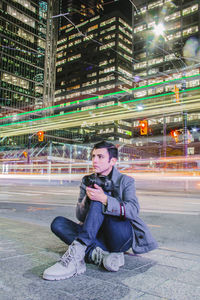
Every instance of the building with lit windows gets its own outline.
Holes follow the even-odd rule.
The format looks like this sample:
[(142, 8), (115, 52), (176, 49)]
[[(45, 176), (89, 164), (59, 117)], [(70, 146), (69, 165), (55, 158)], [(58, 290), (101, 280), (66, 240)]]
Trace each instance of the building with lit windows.
[[(78, 24), (76, 28), (70, 23), (60, 28), (60, 37), (57, 44), (57, 70), (56, 89), (55, 102), (59, 104), (68, 102), (79, 99), (91, 99), (79, 104), (79, 110), (85, 110), (94, 107), (98, 107), (118, 101), (118, 98), (114, 99), (93, 101), (92, 98), (94, 96), (126, 89), (132, 87), (132, 27), (123, 16), (118, 11), (111, 14), (107, 14), (101, 17), (99, 15)], [(98, 127), (94, 124), (93, 129), (96, 135), (105, 133), (106, 137), (112, 135), (114, 139), (117, 135), (126, 137), (130, 140), (131, 136), (127, 129), (117, 133), (115, 123), (108, 128), (107, 123)]]
[[(76, 0), (61, 0), (60, 3), (60, 11), (74, 23), (77, 24), (84, 21), (89, 18), (93, 17), (97, 14), (102, 13), (100, 12), (104, 10), (103, 5), (105, 1), (103, 0), (84, 0), (80, 1)], [(64, 26), (66, 23), (66, 19), (61, 17), (60, 22), (60, 27)]]
[(43, 0), (17, 0), (9, 1), (0, 0), (0, 9), (1, 13), (0, 20), (0, 39), (1, 51), (0, 74), (1, 78), (0, 99), (0, 116), (16, 113), (22, 111), (31, 110), (34, 108), (41, 107), (43, 99), (44, 73), (45, 53), (46, 33), (47, 1)]
[[(183, 0), (177, 1), (163, 0), (143, 1), (139, 7), (138, 12), (134, 11), (133, 22), (133, 45), (134, 57), (133, 68), (134, 76), (137, 76), (137, 82), (134, 86), (143, 86), (162, 83), (165, 83), (156, 87), (150, 87), (134, 93), (134, 98), (147, 97), (153, 95), (157, 95), (172, 91), (174, 88), (174, 83), (168, 84), (169, 80), (179, 79), (177, 86), (180, 91), (200, 86), (200, 81), (198, 76), (200, 73), (200, 66), (199, 62), (200, 55), (199, 51), (200, 25), (200, 15), (199, 0)], [(193, 75), (195, 79), (186, 80)]]

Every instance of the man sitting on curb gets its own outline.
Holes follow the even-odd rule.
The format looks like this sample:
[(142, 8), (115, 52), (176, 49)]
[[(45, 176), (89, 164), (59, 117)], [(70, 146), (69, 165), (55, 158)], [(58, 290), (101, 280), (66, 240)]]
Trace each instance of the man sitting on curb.
[(83, 177), (80, 189), (80, 194), (76, 210), (76, 215), (80, 223), (76, 223), (64, 217), (59, 216), (54, 219), (51, 225), (52, 231), (63, 241), (69, 246), (66, 252), (57, 263), (45, 270), (42, 277), (47, 280), (59, 280), (68, 278), (86, 272), (86, 262), (101, 265), (109, 271), (118, 271), (120, 267), (124, 265), (124, 252), (131, 248), (135, 254), (145, 253), (156, 248), (157, 244), (143, 221), (138, 217), (139, 211), (139, 204), (135, 192), (134, 178), (122, 174), (113, 166), (116, 164), (118, 156), (118, 150), (113, 144), (103, 141), (95, 145), (92, 151), (92, 163), (95, 173), (89, 176)]

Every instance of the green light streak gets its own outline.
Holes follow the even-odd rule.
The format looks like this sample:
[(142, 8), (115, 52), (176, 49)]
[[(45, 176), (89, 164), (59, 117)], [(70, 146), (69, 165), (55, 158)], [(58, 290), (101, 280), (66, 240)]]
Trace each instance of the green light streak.
[[(114, 95), (125, 93), (125, 91), (119, 91), (115, 92), (107, 94), (101, 96), (97, 96), (83, 99), (77, 100), (70, 102), (49, 107), (39, 109), (31, 111), (20, 113), (15, 115), (15, 117), (29, 114), (33, 114), (39, 112), (53, 109), (58, 108), (67, 107), (74, 104), (78, 104), (78, 103), (92, 100), (97, 99), (102, 99), (102, 98)], [(200, 74), (196, 74), (196, 75), (189, 76), (187, 77), (183, 77), (176, 79), (170, 80), (143, 86), (129, 89), (126, 91), (135, 91), (146, 88), (151, 87), (157, 86), (162, 84), (175, 82), (178, 81), (188, 79), (195, 77), (200, 76)], [(11, 118), (14, 116), (7, 116), (5, 117), (1, 117), (0, 120), (7, 119), (7, 118)], [(186, 90), (182, 91), (178, 91), (181, 93), (181, 92), (185, 92)], [(189, 91), (188, 89), (187, 91)], [(34, 120), (36, 120), (35, 118)]]
[[(87, 109), (83, 111), (74, 111), (68, 112), (61, 114), (48, 116), (40, 118), (29, 120), (27, 120), (16, 122), (5, 124), (0, 125), (0, 127), (9, 126), (13, 125), (26, 123), (31, 122), (29, 123), (33, 122), (52, 118), (61, 117), (65, 115), (76, 114), (85, 112), (109, 107), (114, 106), (121, 106), (117, 103), (113, 103), (115, 104), (108, 105), (102, 106), (104, 107), (99, 107)], [(157, 98), (167, 96), (174, 95), (174, 92), (170, 92), (168, 93), (162, 94), (145, 97), (136, 99), (128, 100), (129, 101), (120, 102), (120, 104), (123, 104), (135, 102), (140, 102), (141, 100), (145, 100)], [(184, 93), (190, 91), (199, 90), (200, 88), (200, 87), (195, 87), (197, 88), (193, 88), (180, 91), (180, 93)]]

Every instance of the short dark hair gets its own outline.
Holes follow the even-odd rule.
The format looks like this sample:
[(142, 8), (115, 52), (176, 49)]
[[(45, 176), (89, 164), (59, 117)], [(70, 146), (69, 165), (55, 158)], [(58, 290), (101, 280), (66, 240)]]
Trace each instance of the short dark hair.
[(105, 141), (103, 141), (96, 143), (93, 147), (92, 152), (95, 149), (106, 148), (109, 154), (109, 159), (114, 158), (118, 159), (118, 151), (117, 147), (113, 144)]

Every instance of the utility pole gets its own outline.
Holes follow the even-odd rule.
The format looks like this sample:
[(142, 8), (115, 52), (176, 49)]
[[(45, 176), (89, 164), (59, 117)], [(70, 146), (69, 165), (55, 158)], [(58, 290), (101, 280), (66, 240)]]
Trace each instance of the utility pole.
[(166, 157), (166, 143), (167, 145), (166, 140), (166, 117), (164, 114), (163, 121), (163, 157)]
[(184, 150), (183, 148), (184, 152), (184, 156), (187, 157), (188, 153), (188, 136), (187, 121), (187, 112), (183, 112), (183, 117), (184, 129), (183, 127), (184, 131), (183, 129), (184, 135), (184, 141), (183, 146)]
[[(43, 102), (44, 107), (52, 106), (54, 103), (55, 86), (56, 74), (56, 51), (58, 32), (58, 18), (51, 18), (58, 13), (59, 6), (56, 1), (52, 0), (48, 0), (47, 22), (46, 42), (45, 59), (44, 85)], [(51, 113), (50, 110), (49, 113)]]

